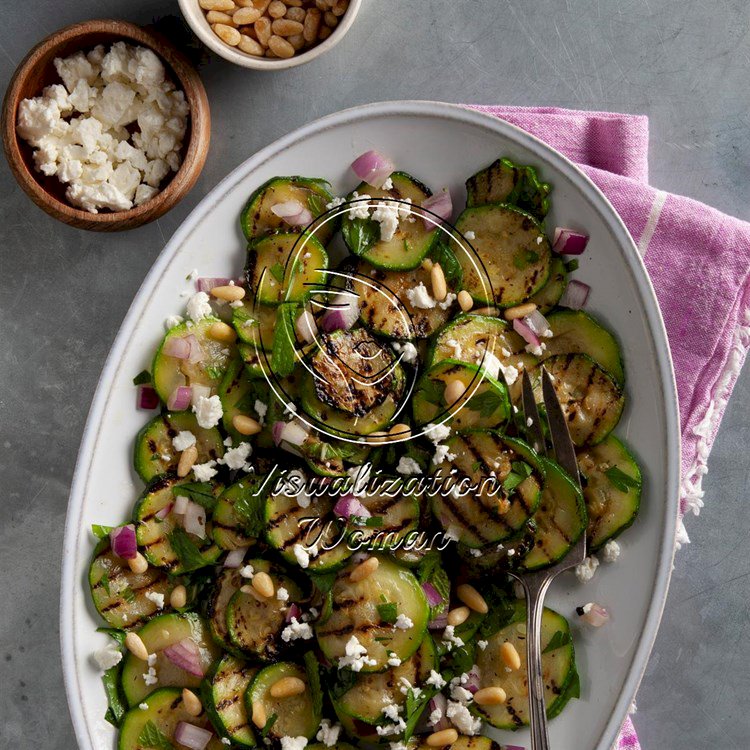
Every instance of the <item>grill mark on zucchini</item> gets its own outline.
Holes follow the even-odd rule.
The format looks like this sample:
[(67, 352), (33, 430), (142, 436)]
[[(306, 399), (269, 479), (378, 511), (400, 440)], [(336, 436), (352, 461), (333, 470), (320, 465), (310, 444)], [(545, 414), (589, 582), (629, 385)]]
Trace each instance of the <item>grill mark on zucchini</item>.
[[(448, 508), (451, 513), (458, 521), (461, 525), (470, 531), (484, 543), (490, 541), (481, 529), (466, 519), (454, 502), (452, 496), (447, 494), (442, 499), (442, 501)], [(481, 504), (483, 510), (485, 510), (483, 505)]]
[[(220, 711), (228, 708), (238, 702), (240, 696), (235, 694), (229, 698), (226, 698), (216, 704), (216, 709)], [(246, 723), (241, 725), (242, 727), (247, 725)]]

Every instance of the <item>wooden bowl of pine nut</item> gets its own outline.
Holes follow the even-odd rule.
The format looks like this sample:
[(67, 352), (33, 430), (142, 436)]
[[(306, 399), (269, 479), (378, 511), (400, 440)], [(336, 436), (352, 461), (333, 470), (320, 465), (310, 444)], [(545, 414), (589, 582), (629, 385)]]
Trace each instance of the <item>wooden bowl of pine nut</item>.
[(188, 24), (203, 43), (221, 57), (240, 66), (262, 70), (279, 70), (301, 65), (314, 59), (329, 50), (341, 40), (351, 26), (361, 6), (362, 0), (178, 0), (181, 10)]

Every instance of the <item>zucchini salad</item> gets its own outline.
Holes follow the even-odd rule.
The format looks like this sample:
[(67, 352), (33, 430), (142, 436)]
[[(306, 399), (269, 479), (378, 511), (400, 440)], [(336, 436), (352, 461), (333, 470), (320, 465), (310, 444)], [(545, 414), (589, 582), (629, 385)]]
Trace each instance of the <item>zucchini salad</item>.
[[(239, 219), (248, 244), (244, 274), (236, 279), (189, 276), (186, 311), (170, 318), (150, 369), (137, 376), (138, 408), (156, 413), (135, 438), (133, 466), (144, 487), (128, 523), (92, 528), (98, 540), (87, 579), (107, 643), (93, 654), (108, 696), (107, 720), (118, 728), (118, 750), (272, 746), (292, 750), (378, 746), (388, 750), (454, 747), (463, 750), (500, 750), (489, 729), (513, 730), (529, 723), (524, 602), (506, 571), (535, 571), (559, 562), (585, 532), (592, 553), (574, 572), (582, 582), (620, 554), (616, 537), (633, 523), (639, 508), (642, 474), (626, 445), (612, 434), (623, 411), (625, 374), (617, 339), (584, 309), (590, 288), (572, 276), (589, 238), (578, 230), (544, 227), (552, 188), (531, 168), (502, 157), (466, 180), (466, 206), (456, 211), (447, 189), (436, 193), (373, 150), (351, 164), (359, 183), (346, 197), (337, 197), (323, 178), (273, 177), (251, 195)], [(610, 617), (604, 604), (582, 600), (576, 611), (544, 611), (542, 625), (543, 676), (548, 717), (555, 717), (581, 692), (571, 625), (598, 628)], [(520, 403), (522, 373), (527, 372), (540, 405), (542, 367), (550, 374), (578, 454), (583, 492), (560, 466), (531, 448)]]

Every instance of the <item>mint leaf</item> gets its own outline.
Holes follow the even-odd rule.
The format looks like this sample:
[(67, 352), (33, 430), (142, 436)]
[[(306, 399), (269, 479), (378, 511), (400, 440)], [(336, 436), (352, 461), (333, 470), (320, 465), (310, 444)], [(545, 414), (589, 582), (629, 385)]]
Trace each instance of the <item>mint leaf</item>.
[(152, 748), (156, 750), (174, 750), (174, 746), (170, 741), (156, 725), (153, 720), (148, 720), (144, 726), (138, 738), (138, 744), (148, 748)]
[(402, 741), (406, 745), (412, 736), (421, 716), (429, 702), (439, 691), (434, 688), (429, 689), (425, 687), (420, 692), (419, 697), (415, 697), (413, 689), (409, 687), (406, 698), (404, 715), (408, 717)]
[(640, 482), (628, 475), (617, 467), (613, 466), (605, 471), (605, 475), (613, 486), (618, 490), (625, 493), (628, 493), (630, 488), (640, 488)]
[(261, 731), (261, 737), (265, 739), (268, 735), (274, 724), (278, 720), (278, 715), (274, 712), (267, 720)]
[(210, 564), (204, 557), (200, 549), (190, 537), (186, 531), (179, 527), (175, 527), (167, 536), (171, 546), (177, 557), (184, 572), (196, 570)]
[(91, 528), (92, 528), (92, 532), (97, 539), (103, 539), (107, 537), (114, 527), (96, 524), (93, 524)]
[(125, 638), (127, 634), (124, 630), (118, 628), (104, 627), (97, 628), (97, 632), (105, 633), (114, 639), (120, 646), (124, 646)]
[(144, 370), (133, 378), (133, 385), (150, 384), (151, 382), (151, 375), (148, 370)]
[(121, 664), (106, 670), (102, 678), (106, 696), (107, 696), (108, 706), (104, 719), (118, 728), (127, 710), (127, 707), (119, 691), (120, 681)]
[(438, 406), (443, 404), (446, 385), (445, 381), (436, 378), (424, 377), (421, 382), (419, 388), (423, 398), (430, 403)]
[(327, 201), (317, 193), (311, 192), (308, 196), (307, 201), (308, 207), (315, 218), (326, 212)]
[(269, 269), (270, 274), (274, 277), (279, 284), (283, 283), (284, 277), (284, 266), (279, 262), (275, 262)]
[(504, 412), (505, 400), (504, 395), (491, 386), (483, 391), (478, 390), (469, 400), (465, 406), (470, 409), (479, 413), (482, 418), (490, 418), (496, 411), (502, 407)]
[(277, 325), (274, 337), (271, 358), (271, 366), (274, 373), (280, 377), (288, 377), (293, 371), (296, 364), (296, 345), (295, 322), (297, 310), (297, 304), (282, 304), (277, 315)]
[(544, 654), (548, 653), (569, 644), (572, 640), (569, 631), (568, 633), (561, 631), (556, 631), (551, 638), (547, 645), (542, 652)]
[(397, 605), (392, 602), (387, 602), (382, 604), (378, 604), (377, 607), (378, 612), (381, 622), (387, 624), (391, 624), (395, 623), (398, 617)]
[(367, 252), (380, 238), (380, 227), (379, 223), (371, 219), (347, 219), (343, 222), (342, 231), (342, 236), (347, 246), (353, 254), (361, 256)]
[(313, 715), (321, 715), (323, 707), (323, 693), (320, 676), (319, 663), (315, 654), (312, 650), (305, 653), (303, 658), (306, 671), (309, 693), (312, 697), (313, 709)]
[(440, 265), (446, 280), (451, 287), (455, 289), (460, 288), (463, 277), (462, 267), (451, 247), (445, 242), (440, 240), (430, 252), (430, 256), (432, 260)]
[(204, 507), (207, 511), (212, 512), (216, 506), (217, 500), (214, 494), (214, 487), (210, 483), (204, 482), (197, 482), (183, 484), (173, 487), (173, 494), (175, 497), (184, 496)]

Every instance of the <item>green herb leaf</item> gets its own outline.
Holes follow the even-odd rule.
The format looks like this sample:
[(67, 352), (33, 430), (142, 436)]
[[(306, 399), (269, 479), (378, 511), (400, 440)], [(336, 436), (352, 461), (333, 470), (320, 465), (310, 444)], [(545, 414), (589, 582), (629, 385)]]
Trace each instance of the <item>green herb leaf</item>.
[(148, 748), (152, 748), (156, 750), (174, 750), (174, 746), (166, 736), (161, 731), (156, 725), (153, 720), (148, 720), (144, 726), (138, 738), (138, 744)]
[(203, 555), (200, 549), (190, 537), (186, 531), (179, 527), (175, 527), (167, 536), (168, 540), (179, 560), (184, 572), (196, 570), (210, 564)]
[(92, 528), (92, 532), (97, 539), (103, 539), (107, 537), (114, 527), (96, 524), (93, 524), (91, 528)]
[(488, 611), (481, 623), (476, 634), (478, 640), (487, 640), (510, 622), (516, 613), (515, 606), (504, 591), (499, 587), (493, 586), (489, 590), (484, 592), (484, 597), (488, 605)]
[(269, 268), (269, 272), (278, 283), (281, 284), (283, 283), (285, 271), (284, 266), (278, 261)]
[(297, 310), (297, 304), (288, 304), (279, 305), (279, 311), (277, 315), (277, 325), (274, 337), (271, 358), (271, 364), (273, 372), (280, 377), (288, 377), (293, 371), (296, 364), (296, 345), (295, 322)]
[(111, 592), (109, 575), (105, 572), (100, 580), (105, 591), (107, 596), (111, 596)]
[(544, 654), (548, 653), (558, 648), (568, 645), (571, 641), (571, 635), (562, 631), (556, 631), (551, 638), (547, 645), (542, 652)]
[(430, 608), (430, 619), (433, 619), (447, 608), (450, 597), (450, 580), (447, 573), (443, 567), (440, 553), (436, 550), (431, 550), (422, 559), (417, 568), (417, 577), (420, 583), (430, 583), (442, 597), (443, 602)]
[(440, 265), (448, 285), (454, 289), (458, 289), (462, 285), (463, 274), (461, 265), (451, 247), (446, 242), (442, 241), (437, 242), (430, 254), (432, 260)]
[(353, 254), (361, 256), (369, 250), (380, 238), (380, 226), (378, 222), (370, 219), (347, 219), (343, 222), (342, 231), (343, 238), (347, 246)]
[(538, 261), (540, 256), (535, 251), (529, 250), (523, 250), (516, 253), (513, 258), (513, 263), (516, 268), (520, 270), (524, 270), (530, 265)]
[(278, 720), (278, 715), (274, 712), (267, 720), (261, 731), (261, 737), (265, 739), (268, 735), (274, 724)]
[(150, 384), (152, 379), (149, 370), (143, 370), (137, 375), (133, 379), (133, 384), (135, 385)]
[(476, 392), (469, 400), (465, 406), (470, 409), (479, 413), (484, 418), (491, 417), (496, 411), (502, 407), (505, 412), (506, 400), (503, 393), (497, 390), (493, 387), (490, 387), (485, 390), (480, 392)]
[(406, 745), (412, 736), (421, 716), (429, 702), (439, 691), (434, 688), (423, 688), (420, 692), (419, 697), (415, 697), (413, 689), (409, 688), (407, 692), (404, 715), (408, 717), (402, 741)]
[(370, 528), (378, 528), (383, 527), (384, 523), (383, 517), (379, 516), (372, 516), (369, 518), (365, 519), (364, 526)]
[(114, 639), (120, 646), (124, 646), (125, 638), (127, 634), (124, 630), (118, 628), (104, 627), (97, 628), (97, 632), (105, 633)]
[(635, 479), (624, 472), (617, 467), (613, 466), (605, 471), (605, 475), (613, 486), (618, 490), (625, 493), (628, 493), (630, 488), (640, 488), (640, 482)]
[(419, 390), (426, 401), (435, 405), (441, 405), (444, 401), (444, 394), (447, 384), (442, 380), (436, 378), (424, 377), (419, 386)]
[[(261, 538), (266, 528), (265, 517), (265, 492), (260, 491), (263, 485), (261, 479), (247, 481), (240, 496), (236, 499), (233, 508), (243, 528), (251, 537)], [(269, 480), (267, 486), (274, 480)]]
[(312, 582), (318, 589), (322, 593), (326, 594), (330, 592), (336, 579), (336, 573), (315, 573), (311, 572), (307, 574)]
[(214, 494), (214, 487), (210, 483), (204, 482), (197, 482), (183, 484), (173, 487), (173, 497), (184, 496), (204, 507), (207, 511), (212, 512), (215, 508), (217, 502), (217, 498)]
[(307, 201), (308, 207), (314, 218), (316, 218), (327, 211), (326, 207), (328, 202), (323, 197), (316, 193), (312, 192), (308, 195)]
[(397, 604), (391, 602), (387, 602), (382, 604), (378, 604), (377, 607), (378, 612), (381, 622), (388, 624), (394, 624), (398, 618)]
[(323, 707), (323, 691), (321, 686), (320, 671), (320, 666), (314, 651), (309, 651), (304, 654), (304, 663), (307, 675), (307, 680), (309, 688), (309, 693), (312, 697), (313, 709), (313, 715), (320, 715)]
[(206, 366), (205, 371), (209, 378), (216, 380), (220, 379), (223, 375), (223, 371), (221, 368), (209, 365), (210, 366)]
[(358, 682), (359, 674), (347, 669), (342, 669), (333, 671), (330, 682), (329, 693), (333, 700), (337, 700), (347, 692)]
[(120, 693), (120, 679), (121, 665), (117, 665), (104, 672), (102, 678), (108, 703), (108, 708), (105, 714), (105, 719), (118, 728), (127, 709), (127, 707)]
[(134, 591), (128, 586), (120, 592), (122, 596), (126, 602), (130, 603), (134, 601), (136, 595)]
[(571, 273), (579, 269), (579, 261), (576, 257), (564, 264), (566, 272)]

